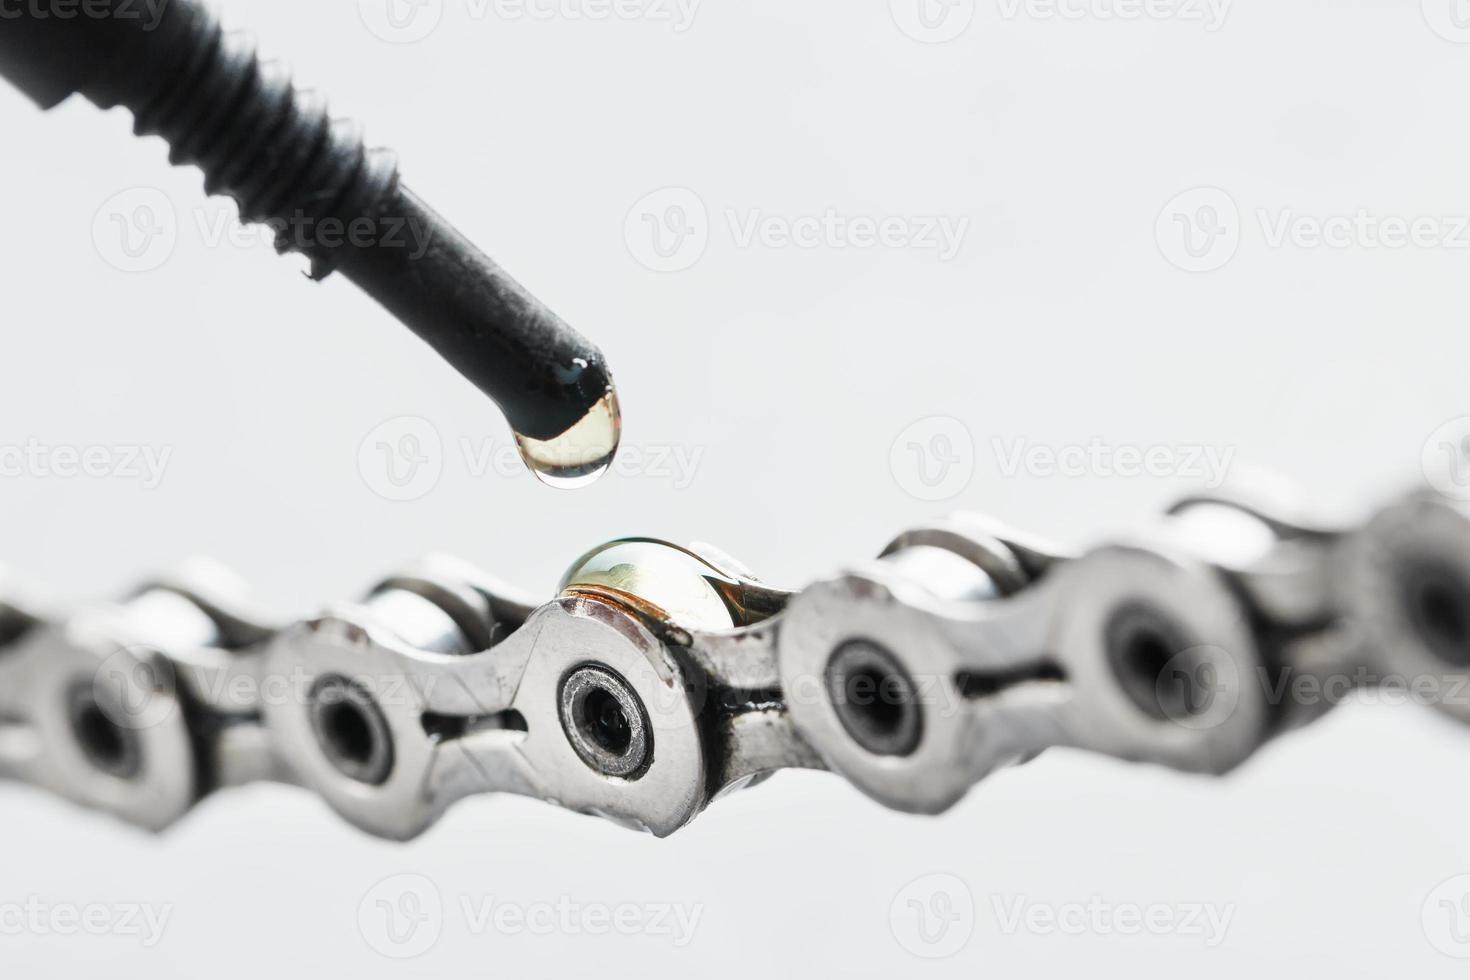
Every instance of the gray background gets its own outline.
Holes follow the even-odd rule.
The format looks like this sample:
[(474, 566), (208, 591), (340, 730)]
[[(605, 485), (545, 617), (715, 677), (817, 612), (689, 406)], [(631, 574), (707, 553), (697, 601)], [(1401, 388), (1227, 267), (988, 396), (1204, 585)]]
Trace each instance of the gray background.
[[(1421, 478), (1421, 450), (1438, 426), (1470, 413), (1463, 295), (1470, 277), (1470, 121), (1463, 110), (1470, 46), (1449, 2), (1230, 3), (1222, 23), (1194, 3), (1064, 5), (988, 0), (931, 8), (945, 43), (915, 30), (907, 0), (704, 0), (685, 29), (656, 15), (598, 17), (574, 3), (543, 19), (460, 0), (419, 10), (438, 25), (415, 43), (391, 43), (369, 29), (384, 1), (235, 0), (223, 9), (384, 143), (400, 149), (408, 182), (605, 349), (623, 392), (627, 443), (645, 462), (579, 493), (554, 493), (516, 470), (477, 472), (464, 454), (509, 445), (505, 424), (482, 398), (344, 280), (313, 286), (250, 235), (242, 247), (210, 240), (232, 208), (203, 198), (197, 171), (167, 169), (162, 144), (129, 137), (130, 119), (75, 102), (48, 116), (1, 88), (4, 316), (11, 353), (0, 401), (0, 445), (168, 451), (157, 486), (125, 472), (66, 478), (29, 464), (0, 478), (4, 561), (73, 601), (103, 597), (195, 553), (225, 560), (283, 614), (355, 594), (407, 558), (447, 550), (544, 594), (584, 548), (627, 533), (717, 543), (775, 581), (795, 585), (876, 550), (901, 527), (957, 509), (975, 509), (1070, 542), (1140, 521), (1201, 476), (1184, 463), (1195, 446), (1278, 471), (1330, 505), (1351, 509)], [(243, 978), (280, 970), (401, 974), (1011, 976), (1069, 970), (1105, 975), (1226, 977), (1312, 968), (1352, 977), (1456, 975), (1464, 966), (1432, 945), (1420, 910), (1439, 882), (1470, 870), (1470, 736), (1420, 709), (1354, 706), (1269, 749), (1221, 784), (1060, 752), (990, 780), (939, 821), (889, 814), (831, 776), (792, 773), (722, 804), (664, 842), (523, 800), (489, 797), (464, 803), (423, 840), (401, 847), (361, 837), (304, 792), (261, 786), (214, 799), (157, 840), (16, 786), (0, 789), (0, 903), (148, 903), (172, 908), (163, 940), (148, 950), (130, 936), (0, 935), (0, 963), (26, 977), (163, 971)], [(678, 949), (667, 936), (472, 934), (458, 908), (470, 902), (676, 903), (702, 909), (693, 943)], [(1005, 932), (995, 908), (1210, 903), (1233, 911), (1225, 941), (1210, 947), (1197, 935)], [(830, 210), (848, 219), (969, 220), (956, 256), (921, 247), (800, 247), (740, 239), (737, 226), (757, 212), (779, 224)], [(437, 943), (405, 968), (374, 951), (358, 909), (378, 881), (403, 873), (427, 876), (447, 908)], [(953, 958), (929, 961), (907, 952), (889, 921), (915, 878), (953, 874), (974, 902), (973, 934)], [(411, 501), (384, 500), (369, 433), (421, 417), (440, 439), (438, 481)], [(1096, 465), (1072, 476), (1004, 462), (1018, 439), (1027, 447), (1164, 447), (1180, 465), (1143, 477)], [(1335, 247), (1274, 238), (1283, 217), (1298, 228), (1358, 213), (1427, 223), (1424, 240), (1396, 248), (1360, 230)], [(688, 188), (705, 211), (672, 273), (648, 268), (647, 215), (670, 224), (665, 188)], [(1204, 228), (1199, 187), (1225, 192), (1224, 233), (1188, 273), (1175, 214)], [(132, 221), (142, 201), (165, 234), (143, 272), (122, 271), (114, 214)], [(911, 442), (961, 468), (935, 501)], [(652, 462), (676, 451), (698, 462), (691, 479)]]

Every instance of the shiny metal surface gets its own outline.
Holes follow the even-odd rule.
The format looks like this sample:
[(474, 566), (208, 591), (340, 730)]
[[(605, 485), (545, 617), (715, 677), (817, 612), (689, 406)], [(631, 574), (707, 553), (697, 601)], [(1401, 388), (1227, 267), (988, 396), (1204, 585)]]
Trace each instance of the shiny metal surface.
[(638, 538), (592, 549), (571, 567), (558, 597), (540, 605), (462, 563), (437, 557), (387, 579), (363, 598), (289, 625), (258, 614), (242, 587), (216, 567), (194, 563), (144, 585), (125, 600), (60, 614), (36, 601), (12, 576), (0, 576), (0, 773), (155, 830), (171, 825), (208, 793), (260, 779), (294, 783), (314, 792), (353, 825), (391, 840), (415, 837), (462, 797), (495, 791), (529, 796), (662, 836), (682, 828), (713, 801), (788, 768), (831, 769), (889, 808), (940, 813), (991, 772), (1059, 745), (1200, 774), (1229, 772), (1277, 734), (1313, 720), (1354, 690), (1401, 685), (1453, 717), (1470, 722), (1470, 511), (1437, 497), (1413, 493), (1356, 528), (1320, 528), (1261, 499), (1191, 498), (1139, 533), (1071, 554), (978, 517), (962, 516), (905, 532), (874, 558), (792, 593), (763, 584), (737, 560), (706, 544), (689, 548)]

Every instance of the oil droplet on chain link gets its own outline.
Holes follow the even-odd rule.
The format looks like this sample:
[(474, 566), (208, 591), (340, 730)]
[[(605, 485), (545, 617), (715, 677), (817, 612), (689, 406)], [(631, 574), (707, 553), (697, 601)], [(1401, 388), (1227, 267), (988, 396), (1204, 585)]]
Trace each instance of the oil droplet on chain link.
[(516, 434), (517, 447), (525, 464), (543, 484), (559, 489), (577, 489), (591, 484), (603, 475), (610, 466), (617, 451), (621, 435), (621, 415), (616, 393), (610, 389), (607, 394), (589, 410), (583, 418), (564, 433), (549, 440), (539, 440)]

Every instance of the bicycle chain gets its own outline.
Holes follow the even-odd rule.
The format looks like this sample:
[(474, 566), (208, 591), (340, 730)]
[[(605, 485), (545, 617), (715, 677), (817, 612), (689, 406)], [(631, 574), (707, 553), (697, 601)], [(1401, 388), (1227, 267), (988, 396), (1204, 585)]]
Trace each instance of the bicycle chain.
[(124, 601), (52, 617), (9, 577), (0, 579), (0, 777), (23, 780), (154, 830), (168, 827), (211, 791), (264, 779), (310, 787), (351, 823), (375, 835), (404, 840), (425, 831), (455, 800), (487, 791), (523, 794), (667, 836), (719, 797), (785, 768), (831, 769), (889, 808), (938, 814), (989, 773), (1058, 745), (1205, 774), (1232, 770), (1276, 734), (1309, 721), (1354, 691), (1393, 689), (1470, 722), (1470, 510), (1422, 492), (1407, 496), (1354, 529), (1323, 528), (1242, 499), (1187, 499), (1145, 533), (1072, 555), (972, 516), (907, 531), (876, 558), (794, 593), (768, 587), (724, 553), (645, 540), (618, 541), (582, 556), (554, 600), (539, 605), (453, 559), (434, 559), (385, 581), (365, 599), (290, 625), (271, 622), (220, 570), (196, 564), (136, 590)]

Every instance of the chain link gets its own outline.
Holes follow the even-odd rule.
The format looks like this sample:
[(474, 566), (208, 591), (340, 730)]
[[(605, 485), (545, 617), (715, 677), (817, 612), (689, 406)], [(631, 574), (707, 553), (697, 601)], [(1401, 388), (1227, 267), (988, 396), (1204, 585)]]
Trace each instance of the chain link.
[(1199, 773), (1226, 773), (1277, 734), (1310, 721), (1347, 697), (1421, 701), (1470, 722), (1470, 512), (1443, 498), (1414, 493), (1351, 529), (1316, 527), (1274, 501), (1186, 499), (1146, 532), (1072, 555), (971, 515), (905, 532), (876, 558), (794, 593), (770, 587), (721, 551), (642, 540), (613, 542), (578, 559), (555, 599), (541, 605), (456, 560), (433, 559), (385, 581), (364, 599), (288, 625), (260, 613), (226, 572), (200, 563), (144, 585), (122, 601), (56, 616), (9, 577), (0, 577), (0, 777), (22, 780), (156, 831), (172, 824), (209, 792), (264, 779), (311, 788), (351, 823), (375, 835), (404, 840), (423, 832), (457, 799), (490, 791), (528, 795), (663, 836), (681, 828), (714, 799), (787, 768), (831, 769), (886, 806), (923, 814), (946, 810), (988, 773), (1062, 746)]

